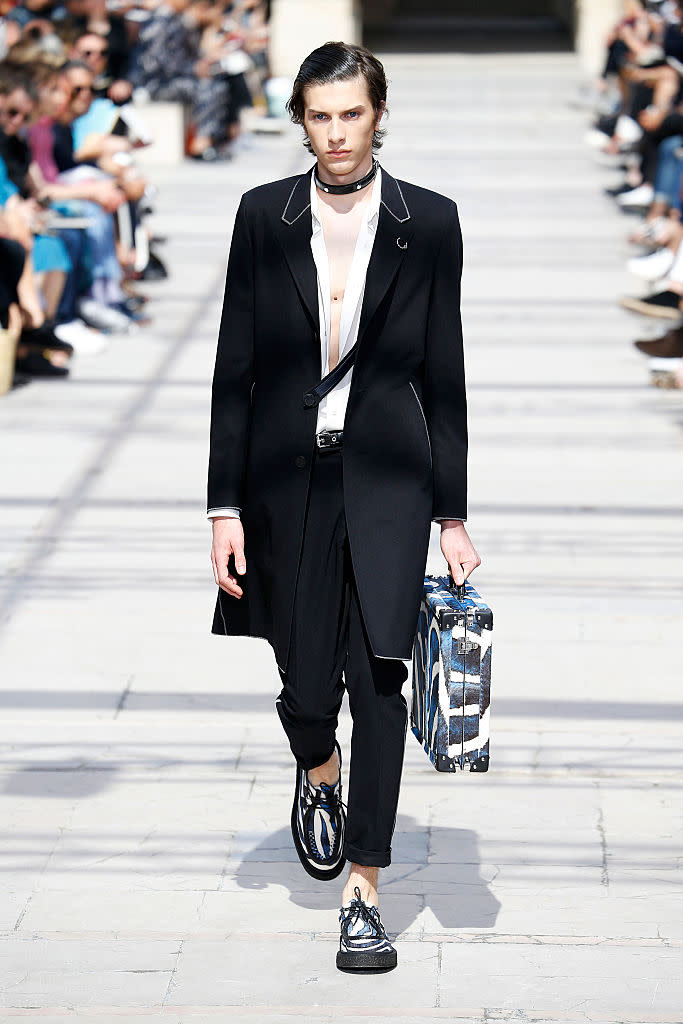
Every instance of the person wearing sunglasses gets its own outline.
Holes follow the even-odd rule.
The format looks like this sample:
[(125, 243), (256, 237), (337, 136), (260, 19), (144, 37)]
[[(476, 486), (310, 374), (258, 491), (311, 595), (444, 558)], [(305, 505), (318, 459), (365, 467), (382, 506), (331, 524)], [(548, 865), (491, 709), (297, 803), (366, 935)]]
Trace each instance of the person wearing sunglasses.
[(129, 72), (131, 56), (131, 41), (125, 17), (121, 14), (108, 10), (106, 0), (66, 0), (65, 5), (66, 14), (79, 33), (78, 43), (80, 52), (70, 55), (86, 61), (96, 74), (97, 80), (95, 87), (96, 94), (106, 96), (116, 104), (128, 103), (132, 94), (132, 85), (129, 79)]

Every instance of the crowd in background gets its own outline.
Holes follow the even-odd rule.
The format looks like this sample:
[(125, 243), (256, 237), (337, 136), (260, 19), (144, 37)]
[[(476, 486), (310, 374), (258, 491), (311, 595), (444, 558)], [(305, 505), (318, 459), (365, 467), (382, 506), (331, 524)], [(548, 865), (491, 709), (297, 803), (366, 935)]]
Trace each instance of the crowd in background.
[(621, 209), (639, 218), (628, 241), (641, 249), (628, 260), (628, 270), (643, 282), (639, 295), (623, 295), (618, 301), (626, 309), (664, 323), (664, 329), (634, 341), (636, 347), (648, 360), (652, 382), (660, 386), (683, 388), (683, 167), (683, 2), (671, 0), (625, 0), (622, 20), (615, 24), (606, 42), (605, 70), (587, 98), (595, 110), (595, 122), (586, 139), (588, 144), (610, 155), (624, 171), (622, 183), (607, 190)]
[(169, 275), (148, 225), (157, 189), (136, 160), (136, 151), (154, 141), (144, 112), (155, 100), (182, 103), (187, 129), (182, 138), (186, 157), (202, 162), (232, 159), (238, 144), (243, 111), (252, 105), (268, 75), (267, 52), (269, 5), (267, 0), (63, 0), (0, 1), (0, 392), (28, 383), (34, 377), (67, 377), (73, 354), (95, 354), (107, 346), (111, 335), (136, 331), (149, 322), (139, 282)]

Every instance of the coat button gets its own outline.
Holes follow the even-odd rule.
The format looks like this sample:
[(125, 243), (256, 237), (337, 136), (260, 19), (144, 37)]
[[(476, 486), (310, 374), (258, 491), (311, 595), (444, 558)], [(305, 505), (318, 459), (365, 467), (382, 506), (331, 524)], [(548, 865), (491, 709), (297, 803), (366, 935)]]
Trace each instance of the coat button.
[(299, 468), (304, 468), (306, 465), (306, 460), (305, 456), (300, 455), (295, 458), (295, 465)]
[(309, 408), (317, 404), (316, 396), (311, 392), (307, 392), (309, 393), (305, 393), (303, 399), (305, 407)]

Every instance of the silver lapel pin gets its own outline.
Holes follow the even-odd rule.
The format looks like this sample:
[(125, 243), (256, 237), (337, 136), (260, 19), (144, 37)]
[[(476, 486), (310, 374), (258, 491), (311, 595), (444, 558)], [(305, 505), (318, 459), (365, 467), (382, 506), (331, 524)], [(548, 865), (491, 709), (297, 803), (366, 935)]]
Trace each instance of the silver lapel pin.
[(404, 250), (407, 249), (408, 243), (409, 242), (405, 241), (402, 243), (402, 239), (399, 237), (397, 237), (396, 242), (399, 248)]

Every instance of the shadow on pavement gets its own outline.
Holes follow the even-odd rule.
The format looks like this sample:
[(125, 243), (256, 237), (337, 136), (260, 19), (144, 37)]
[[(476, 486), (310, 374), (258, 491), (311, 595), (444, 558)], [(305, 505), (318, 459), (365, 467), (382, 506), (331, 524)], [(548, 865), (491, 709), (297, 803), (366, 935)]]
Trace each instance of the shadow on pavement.
[[(425, 828), (410, 816), (399, 815), (392, 848), (393, 864), (380, 873), (380, 908), (384, 902), (390, 906), (390, 930), (395, 936), (411, 928), (422, 911), (429, 908), (441, 929), (474, 928), (494, 928), (501, 903), (491, 892), (480, 870), (481, 860), (477, 833), (472, 830), (433, 826)], [(298, 907), (312, 909), (327, 905), (331, 909), (339, 907), (341, 891), (347, 874), (346, 870), (331, 883), (320, 882), (308, 876), (299, 862), (293, 847), (290, 828), (282, 828), (271, 834), (245, 854), (234, 875), (239, 887), (260, 890), (272, 884), (288, 888), (290, 901)], [(296, 913), (292, 914), (292, 927), (296, 931)]]

